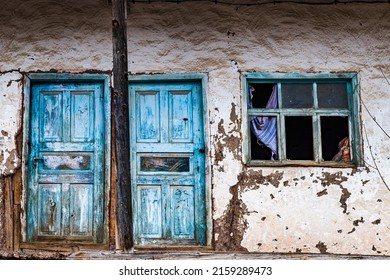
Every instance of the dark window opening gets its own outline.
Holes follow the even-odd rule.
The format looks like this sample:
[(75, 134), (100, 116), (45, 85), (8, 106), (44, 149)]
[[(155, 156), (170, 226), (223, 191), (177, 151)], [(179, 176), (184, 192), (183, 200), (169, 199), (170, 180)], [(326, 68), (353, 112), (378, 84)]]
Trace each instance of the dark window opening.
[(292, 160), (313, 160), (313, 134), (312, 117), (302, 116), (286, 116), (285, 119), (286, 143), (286, 153), (287, 159)]
[(249, 85), (253, 88), (252, 101), (252, 107), (255, 108), (265, 108), (272, 93), (273, 86), (277, 84), (259, 83), (257, 84), (251, 84)]
[(353, 110), (358, 107), (357, 101), (358, 95), (353, 93), (358, 84), (357, 76), (353, 73), (337, 74), (322, 74), (274, 73), (246, 73), (243, 79), (246, 84), (245, 98), (248, 100), (245, 121), (249, 125), (244, 128), (248, 133), (244, 147), (248, 153), (245, 157), (250, 165), (259, 166), (281, 166), (294, 165), (333, 166), (346, 167), (361, 164), (361, 160), (359, 156), (361, 147), (360, 142), (358, 113)]
[(253, 133), (251, 133), (251, 159), (254, 160), (270, 160), (272, 155), (272, 153), (271, 149), (266, 146), (262, 143), (255, 137)]
[(342, 117), (340, 116), (336, 117), (320, 116), (321, 130), (322, 156), (325, 161), (350, 161), (349, 150), (349, 132), (348, 117)]

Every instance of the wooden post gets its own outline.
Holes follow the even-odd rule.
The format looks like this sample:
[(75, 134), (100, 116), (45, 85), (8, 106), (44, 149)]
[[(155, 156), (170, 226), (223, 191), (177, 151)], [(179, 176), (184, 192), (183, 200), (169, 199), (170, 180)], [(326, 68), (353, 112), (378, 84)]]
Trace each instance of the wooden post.
[(128, 101), (128, 75), (127, 44), (126, 0), (112, 0), (112, 21), (113, 43), (113, 104), (114, 124), (116, 151), (117, 178), (116, 185), (116, 213), (117, 211), (116, 223), (118, 230), (119, 247), (127, 252), (131, 250), (133, 245), (131, 189), (130, 162), (129, 114)]

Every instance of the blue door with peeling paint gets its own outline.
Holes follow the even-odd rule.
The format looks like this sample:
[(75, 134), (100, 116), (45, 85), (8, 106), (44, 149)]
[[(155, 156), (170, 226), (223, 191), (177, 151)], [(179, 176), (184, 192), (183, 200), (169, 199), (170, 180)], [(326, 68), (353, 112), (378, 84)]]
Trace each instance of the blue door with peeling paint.
[(204, 138), (201, 84), (193, 82), (171, 83), (132, 83), (129, 88), (130, 102), (131, 161), (135, 244), (144, 245), (206, 245), (206, 225), (204, 167)]
[(28, 168), (27, 242), (51, 241), (68, 241), (94, 243), (99, 243), (103, 241), (104, 172), (104, 124), (103, 101), (103, 83), (38, 83), (31, 86), (30, 135)]

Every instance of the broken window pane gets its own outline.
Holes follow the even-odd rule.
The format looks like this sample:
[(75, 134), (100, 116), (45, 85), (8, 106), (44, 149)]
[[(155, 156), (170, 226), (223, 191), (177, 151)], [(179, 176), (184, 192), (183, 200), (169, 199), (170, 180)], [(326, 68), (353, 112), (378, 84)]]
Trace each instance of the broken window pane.
[(190, 157), (141, 157), (141, 166), (140, 170), (146, 172), (190, 172)]
[(344, 83), (317, 83), (317, 90), (318, 104), (319, 108), (339, 108), (348, 109), (348, 100), (346, 84)]
[(325, 161), (350, 161), (349, 140), (349, 134), (348, 117), (338, 116), (320, 116), (321, 130), (322, 156)]
[(286, 142), (286, 155), (287, 159), (292, 160), (313, 160), (313, 130), (312, 117), (304, 116), (285, 116)]
[(43, 158), (43, 169), (46, 170), (89, 170), (91, 166), (91, 157), (86, 155), (44, 155)]
[(251, 132), (247, 137), (247, 143), (249, 163), (255, 165), (285, 165), (308, 164), (328, 166), (350, 166), (354, 164), (360, 164), (360, 157), (356, 157), (357, 152), (355, 144), (360, 140), (353, 139), (359, 131), (358, 122), (353, 109), (357, 107), (357, 95), (352, 95), (350, 91), (352, 86), (359, 85), (356, 75), (350, 73), (346, 74), (304, 74), (294, 73), (290, 74), (248, 73), (246, 76), (248, 89), (246, 96), (248, 100), (247, 109), (247, 123)]
[(312, 108), (313, 106), (312, 83), (291, 84), (284, 83), (282, 86), (282, 108)]
[[(260, 83), (258, 84), (250, 84), (249, 87), (249, 99), (248, 108), (270, 108), (271, 104), (269, 104), (270, 98), (273, 92), (273, 87), (278, 85), (271, 83)], [(277, 99), (272, 107), (273, 108), (277, 108)]]
[(250, 122), (251, 134), (251, 151), (252, 159), (263, 160), (278, 160), (277, 120), (277, 116), (257, 116), (251, 118)]

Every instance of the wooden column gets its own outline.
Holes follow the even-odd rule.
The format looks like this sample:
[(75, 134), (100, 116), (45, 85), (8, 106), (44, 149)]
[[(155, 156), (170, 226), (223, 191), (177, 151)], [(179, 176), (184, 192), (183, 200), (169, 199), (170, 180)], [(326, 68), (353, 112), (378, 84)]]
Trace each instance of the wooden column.
[(115, 136), (117, 176), (116, 187), (116, 219), (117, 231), (118, 233), (119, 247), (128, 252), (132, 249), (133, 243), (132, 207), (130, 165), (130, 148), (129, 125), (128, 90), (128, 72), (127, 43), (126, 0), (112, 0), (112, 22), (113, 44), (113, 112)]

